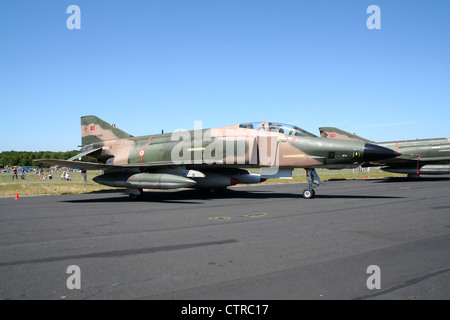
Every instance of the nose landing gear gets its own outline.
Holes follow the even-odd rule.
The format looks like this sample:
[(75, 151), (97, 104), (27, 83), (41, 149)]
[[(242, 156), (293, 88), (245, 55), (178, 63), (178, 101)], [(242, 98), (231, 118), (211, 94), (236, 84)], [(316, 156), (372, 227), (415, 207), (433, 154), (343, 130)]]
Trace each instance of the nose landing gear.
[(317, 173), (314, 168), (312, 169), (305, 169), (307, 174), (308, 180), (308, 188), (304, 190), (303, 191), (303, 197), (306, 199), (311, 199), (315, 197), (315, 192), (313, 188), (316, 187), (320, 186), (321, 182), (321, 181)]

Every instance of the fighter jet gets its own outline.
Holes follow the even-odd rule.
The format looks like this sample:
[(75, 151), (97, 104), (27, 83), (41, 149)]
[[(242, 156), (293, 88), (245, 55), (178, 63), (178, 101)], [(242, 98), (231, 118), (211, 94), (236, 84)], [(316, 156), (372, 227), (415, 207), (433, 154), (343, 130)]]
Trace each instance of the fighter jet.
[[(79, 154), (67, 160), (43, 159), (35, 161), (73, 168), (91, 170), (103, 170), (104, 174), (98, 176), (93, 179), (97, 183), (109, 186), (127, 188), (127, 193), (134, 199), (142, 198), (144, 189), (160, 189), (193, 188), (202, 190), (221, 189), (237, 184), (250, 184), (259, 183), (269, 178), (292, 178), (292, 169), (297, 168), (305, 168), (308, 179), (308, 188), (303, 191), (303, 197), (307, 199), (313, 198), (315, 194), (314, 188), (322, 183), (314, 168), (338, 168), (355, 167), (365, 162), (395, 157), (400, 154), (396, 151), (370, 143), (356, 141), (323, 139), (293, 125), (265, 121), (244, 123), (218, 128), (204, 129), (198, 126), (194, 130), (135, 137), (102, 120), (95, 116), (83, 116), (81, 120), (82, 147)], [(97, 163), (74, 160), (88, 155), (97, 159)], [(260, 173), (252, 173), (246, 169), (260, 168)]]
[[(450, 174), (450, 138), (438, 138), (436, 139), (428, 139), (382, 142), (377, 142), (376, 144), (401, 153), (401, 155), (393, 158), (375, 161), (370, 161), (363, 164), (363, 167), (374, 166), (382, 166), (381, 169), (388, 172), (408, 174), (408, 177), (416, 177), (420, 175), (433, 175)], [(328, 138), (332, 138), (372, 143), (376, 143), (369, 140), (339, 129), (332, 127), (319, 127), (321, 137)]]

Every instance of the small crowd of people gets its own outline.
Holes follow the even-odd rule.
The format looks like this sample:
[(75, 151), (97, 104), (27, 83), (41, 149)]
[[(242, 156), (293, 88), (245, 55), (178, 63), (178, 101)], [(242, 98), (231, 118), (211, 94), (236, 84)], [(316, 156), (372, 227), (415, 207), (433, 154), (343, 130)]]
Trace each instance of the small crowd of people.
[[(66, 181), (72, 181), (71, 177), (69, 173), (69, 171), (63, 171), (61, 175), (61, 180)], [(87, 181), (87, 174), (86, 170), (81, 170), (82, 179), (83, 183), (86, 183)]]
[[(12, 171), (13, 173), (12, 178), (13, 180), (16, 179), (18, 180), (18, 168), (16, 167), (14, 167)], [(23, 167), (21, 169), (21, 179), (24, 180), (25, 178), (25, 173), (29, 171), (27, 170)]]
[(358, 170), (359, 173), (370, 173), (370, 167), (364, 167), (360, 166), (357, 168), (353, 168), (352, 172), (353, 172), (354, 175), (356, 169), (357, 170)]
[(65, 172), (63, 171), (61, 175), (61, 180), (66, 181), (71, 181), (71, 177), (70, 176), (69, 171)]
[[(60, 169), (50, 168), (51, 169), (33, 168), (32, 170), (35, 174), (39, 175), (39, 179), (53, 179), (53, 173), (61, 171)], [(16, 179), (16, 180), (20, 179), (18, 177), (19, 169), (20, 171), (22, 180), (25, 180), (25, 174), (31, 171), (24, 167), (21, 168), (17, 167), (5, 167), (2, 172), (12, 172), (12, 180)], [(62, 170), (61, 179), (63, 181), (72, 181), (70, 173), (71, 169), (66, 168)], [(87, 183), (87, 174), (86, 170), (81, 170), (81, 174), (83, 183)], [(44, 174), (48, 171), (48, 175)]]

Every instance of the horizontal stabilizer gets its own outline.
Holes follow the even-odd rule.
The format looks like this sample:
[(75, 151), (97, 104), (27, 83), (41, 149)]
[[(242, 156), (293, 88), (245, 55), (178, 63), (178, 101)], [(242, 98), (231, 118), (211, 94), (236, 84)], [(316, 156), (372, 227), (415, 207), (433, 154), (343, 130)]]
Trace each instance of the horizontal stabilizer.
[(101, 147), (99, 148), (97, 148), (82, 152), (74, 156), (67, 160), (67, 161), (71, 161), (85, 156), (87, 155), (95, 152), (102, 149)]

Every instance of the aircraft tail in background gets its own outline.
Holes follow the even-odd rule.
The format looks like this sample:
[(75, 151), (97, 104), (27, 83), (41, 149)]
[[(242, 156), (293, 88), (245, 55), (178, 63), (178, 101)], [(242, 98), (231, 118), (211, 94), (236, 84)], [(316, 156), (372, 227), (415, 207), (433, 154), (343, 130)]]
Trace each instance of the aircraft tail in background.
[(320, 127), (319, 129), (321, 137), (326, 138), (334, 138), (338, 139), (349, 140), (365, 142), (374, 143), (374, 141), (369, 140), (356, 135), (334, 127)]

